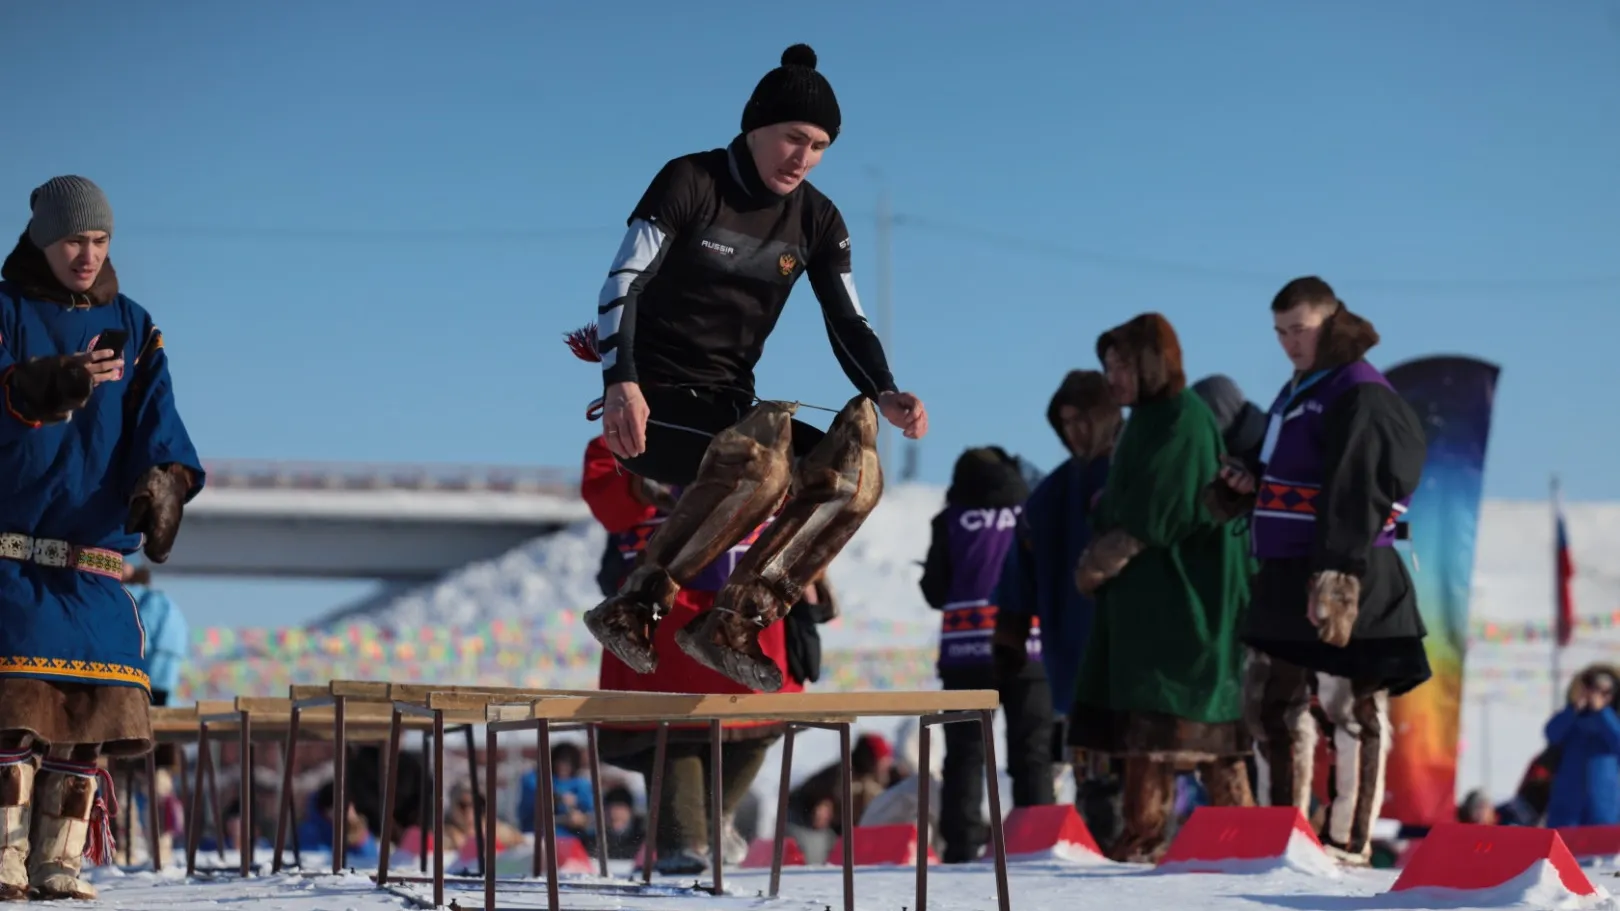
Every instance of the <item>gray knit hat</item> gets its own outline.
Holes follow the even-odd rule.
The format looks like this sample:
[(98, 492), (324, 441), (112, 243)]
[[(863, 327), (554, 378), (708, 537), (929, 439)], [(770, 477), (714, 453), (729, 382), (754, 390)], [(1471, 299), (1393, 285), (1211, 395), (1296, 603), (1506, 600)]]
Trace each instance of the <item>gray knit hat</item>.
[(28, 235), (37, 248), (43, 249), (66, 237), (87, 231), (104, 231), (111, 234), (114, 226), (112, 209), (106, 195), (95, 183), (84, 177), (70, 175), (55, 177), (33, 191), (30, 197), (32, 216), (28, 226)]

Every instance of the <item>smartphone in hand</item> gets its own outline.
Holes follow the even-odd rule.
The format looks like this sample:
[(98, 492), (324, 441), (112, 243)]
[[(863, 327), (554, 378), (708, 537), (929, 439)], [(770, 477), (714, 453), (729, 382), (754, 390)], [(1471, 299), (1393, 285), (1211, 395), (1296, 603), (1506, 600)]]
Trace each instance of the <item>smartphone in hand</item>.
[(95, 344), (94, 351), (111, 351), (118, 355), (122, 355), (129, 338), (129, 332), (119, 329), (112, 329), (101, 333)]

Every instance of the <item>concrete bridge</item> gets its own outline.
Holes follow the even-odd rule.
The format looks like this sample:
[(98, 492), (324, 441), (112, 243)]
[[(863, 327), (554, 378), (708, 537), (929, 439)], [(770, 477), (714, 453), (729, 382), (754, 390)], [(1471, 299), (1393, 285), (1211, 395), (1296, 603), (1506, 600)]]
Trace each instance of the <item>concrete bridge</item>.
[(482, 466), (293, 462), (226, 460), (207, 462), (208, 486), (186, 509), (182, 534), (162, 572), (166, 575), (380, 579), (394, 584), (428, 581), (468, 563), (493, 557), (590, 515), (578, 494), (578, 473), (559, 469)]

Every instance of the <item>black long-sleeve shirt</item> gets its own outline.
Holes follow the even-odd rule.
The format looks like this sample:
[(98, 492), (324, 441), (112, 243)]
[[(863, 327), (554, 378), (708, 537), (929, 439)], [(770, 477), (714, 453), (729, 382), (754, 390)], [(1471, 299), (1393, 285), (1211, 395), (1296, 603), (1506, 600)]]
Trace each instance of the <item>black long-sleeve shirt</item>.
[(672, 159), (658, 173), (628, 218), (628, 230), (611, 267), (598, 304), (598, 343), (605, 385), (616, 383), (723, 386), (754, 393), (754, 368), (800, 274), (808, 274), (839, 363), (859, 391), (872, 398), (896, 388), (880, 342), (861, 309), (852, 274), (849, 232), (836, 206), (807, 180), (786, 197), (773, 193), (760, 180), (741, 136), (726, 147)]

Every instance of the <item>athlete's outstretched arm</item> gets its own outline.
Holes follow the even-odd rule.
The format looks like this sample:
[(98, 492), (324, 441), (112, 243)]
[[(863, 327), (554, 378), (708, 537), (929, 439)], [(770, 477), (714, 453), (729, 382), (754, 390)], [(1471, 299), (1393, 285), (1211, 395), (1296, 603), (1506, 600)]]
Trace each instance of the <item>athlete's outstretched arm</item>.
[(665, 255), (694, 210), (696, 174), (692, 165), (684, 159), (676, 159), (667, 163), (655, 177), (629, 217), (627, 231), (613, 260), (599, 296), (597, 318), (598, 345), (605, 385), (637, 382), (633, 352), (637, 298), (656, 273)]
[(883, 393), (897, 391), (880, 339), (870, 325), (860, 305), (852, 270), (849, 233), (841, 215), (835, 208), (830, 213), (820, 244), (807, 267), (807, 273), (813, 290), (821, 306), (833, 350), (843, 370), (860, 392), (875, 400)]
[(628, 228), (599, 297), (597, 316), (597, 349), (604, 373), (603, 426), (610, 451), (624, 459), (644, 453), (648, 407), (640, 390), (634, 356), (637, 300), (654, 276), (675, 239), (698, 211), (698, 173), (687, 158), (668, 161), (650, 184), (628, 219)]

